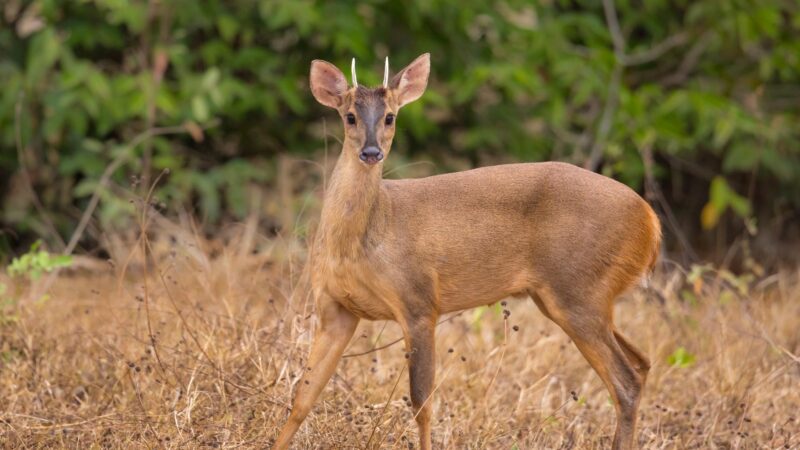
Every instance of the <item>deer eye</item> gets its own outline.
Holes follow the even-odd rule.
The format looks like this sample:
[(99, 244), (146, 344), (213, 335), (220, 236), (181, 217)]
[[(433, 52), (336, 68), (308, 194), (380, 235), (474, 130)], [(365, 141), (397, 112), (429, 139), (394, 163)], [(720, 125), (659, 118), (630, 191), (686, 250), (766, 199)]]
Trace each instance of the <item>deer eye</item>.
[(388, 126), (392, 125), (394, 121), (395, 117), (393, 113), (392, 115), (391, 113), (387, 115), (385, 119), (385, 124)]
[(346, 116), (347, 123), (351, 125), (355, 125), (356, 123), (356, 119), (354, 114), (350, 113), (349, 112)]

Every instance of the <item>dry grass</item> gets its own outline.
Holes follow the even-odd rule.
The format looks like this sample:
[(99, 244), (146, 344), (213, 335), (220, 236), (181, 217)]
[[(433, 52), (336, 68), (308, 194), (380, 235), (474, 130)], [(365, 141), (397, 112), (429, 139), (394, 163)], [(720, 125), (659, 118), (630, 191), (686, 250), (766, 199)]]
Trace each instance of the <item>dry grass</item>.
[[(103, 269), (62, 275), (45, 302), (26, 299), (29, 289), (23, 282), (3, 279), (22, 300), (11, 312), (19, 316), (0, 325), (0, 440), (6, 447), (141, 448), (269, 447), (285, 417), (310, 341), (315, 320), (312, 303), (298, 296), (290, 300), (304, 251), (280, 241), (258, 243), (245, 231), (246, 242), (213, 243), (186, 234), (153, 250), (161, 255), (145, 274), (142, 265), (119, 260)], [(618, 302), (618, 325), (654, 362), (640, 410), (638, 437), (641, 448), (714, 448), (763, 449), (800, 447), (800, 361), (800, 283), (797, 272), (785, 271), (764, 280), (742, 298), (732, 294), (733, 288), (712, 273), (690, 285), (679, 269), (659, 273), (653, 282), (661, 297), (636, 291)], [(438, 326), (437, 387), (433, 401), (435, 448), (609, 448), (615, 415), (606, 390), (565, 334), (541, 315), (530, 300), (509, 300), (507, 305), (468, 311)], [(294, 448), (405, 448), (416, 441), (416, 427), (404, 398), (409, 390), (402, 343), (362, 355), (346, 358), (294, 440)], [(400, 337), (399, 327), (391, 323), (363, 321), (347, 353), (354, 354), (383, 346)], [(686, 367), (669, 366), (667, 357), (682, 346), (697, 359)], [(697, 301), (680, 300), (683, 289), (696, 293)], [(503, 308), (512, 312), (504, 321)]]

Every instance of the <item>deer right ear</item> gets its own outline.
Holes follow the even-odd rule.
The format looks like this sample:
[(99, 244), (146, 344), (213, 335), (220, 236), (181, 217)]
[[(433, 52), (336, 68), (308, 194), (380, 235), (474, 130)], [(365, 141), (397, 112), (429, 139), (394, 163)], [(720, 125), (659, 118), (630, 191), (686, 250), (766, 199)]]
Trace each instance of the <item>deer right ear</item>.
[(311, 62), (310, 79), (310, 85), (313, 96), (320, 103), (324, 105), (335, 109), (340, 107), (342, 103), (344, 94), (347, 90), (347, 83), (345, 78), (341, 71), (331, 63), (321, 60), (315, 60)]

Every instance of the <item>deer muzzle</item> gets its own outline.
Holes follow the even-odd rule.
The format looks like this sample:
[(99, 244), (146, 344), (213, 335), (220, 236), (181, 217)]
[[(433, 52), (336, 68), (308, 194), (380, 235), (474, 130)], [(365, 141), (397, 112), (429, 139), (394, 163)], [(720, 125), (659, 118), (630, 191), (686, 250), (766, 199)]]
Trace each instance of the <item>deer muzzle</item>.
[(376, 164), (382, 160), (384, 156), (382, 151), (378, 147), (374, 146), (368, 146), (361, 150), (359, 156), (360, 160), (370, 165)]

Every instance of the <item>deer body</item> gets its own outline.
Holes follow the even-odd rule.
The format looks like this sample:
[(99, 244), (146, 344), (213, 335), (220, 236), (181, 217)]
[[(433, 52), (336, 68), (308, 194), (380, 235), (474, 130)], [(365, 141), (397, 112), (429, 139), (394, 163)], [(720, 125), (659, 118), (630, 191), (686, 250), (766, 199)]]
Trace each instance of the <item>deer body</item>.
[(545, 315), (561, 326), (605, 382), (616, 404), (618, 420), (614, 449), (631, 448), (639, 398), (649, 366), (647, 360), (615, 330), (612, 319), (614, 299), (652, 268), (658, 254), (660, 234), (659, 221), (647, 203), (627, 186), (608, 178), (565, 163), (510, 164), (410, 180), (382, 180), (382, 155), (389, 152), (393, 130), (387, 117), (421, 94), (427, 81), (428, 60), (425, 54), (393, 78), (392, 89), (372, 90), (346, 89), (336, 68), (312, 65), (312, 90), (322, 103), (337, 108), (345, 121), (346, 135), (343, 150), (326, 191), (320, 223), (310, 260), (313, 286), (320, 323), (310, 355), (304, 384), (300, 382), (291, 414), (274, 447), (285, 448), (329, 378), (360, 318), (397, 321), (403, 329), (408, 357), (412, 400), (420, 432), (420, 448), (430, 449), (431, 394), (434, 382), (434, 330), (439, 315), (492, 303), (509, 296), (530, 296)]
[[(628, 187), (609, 178), (563, 163), (531, 163), (496, 166), (412, 180), (362, 180), (358, 173), (347, 177), (363, 190), (365, 183), (375, 183), (373, 198), (362, 198), (356, 187), (326, 198), (326, 205), (344, 206), (344, 210), (330, 213), (337, 218), (329, 231), (326, 223), (321, 224), (320, 233), (325, 236), (312, 258), (314, 282), (359, 317), (372, 320), (393, 320), (402, 309), (430, 308), (440, 314), (486, 305), (507, 297), (530, 293), (557, 283), (573, 287), (588, 276), (596, 284), (625, 284), (635, 281), (649, 265), (656, 250), (649, 243), (658, 228), (648, 205)], [(422, 305), (406, 305), (401, 301), (404, 293), (415, 286), (428, 286), (434, 294)]]

